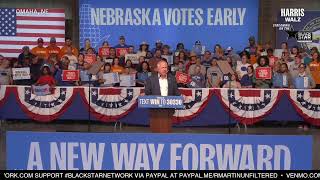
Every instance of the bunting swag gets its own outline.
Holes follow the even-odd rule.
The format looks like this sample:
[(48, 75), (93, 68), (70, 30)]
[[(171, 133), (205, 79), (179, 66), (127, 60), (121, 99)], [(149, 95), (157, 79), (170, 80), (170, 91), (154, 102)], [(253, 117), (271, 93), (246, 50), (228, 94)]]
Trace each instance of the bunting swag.
[(0, 86), (0, 107), (5, 101), (6, 94), (7, 88), (7, 86), (1, 85)]
[(206, 106), (213, 92), (213, 90), (208, 88), (204, 88), (202, 89), (180, 89), (181, 94), (185, 95), (186, 99), (184, 103), (185, 107), (185, 109), (181, 110), (176, 110), (173, 119), (174, 123), (182, 122), (193, 118), (199, 114)]
[(219, 98), (228, 113), (229, 109), (230, 104), (230, 115), (234, 118), (238, 120), (243, 124), (253, 124), (261, 120), (266, 115), (271, 112), (273, 108), (280, 99), (280, 95), (279, 90), (269, 89), (260, 89), (256, 90), (250, 89), (245, 90), (239, 89), (230, 89), (222, 88), (221, 90), (217, 89)]
[(308, 90), (294, 90), (289, 90), (289, 94), (291, 102), (300, 116), (301, 116), (308, 122), (314, 125), (319, 126), (320, 126), (320, 91)]
[(17, 86), (15, 91), (17, 100), (19, 103), (23, 111), (32, 119), (43, 122), (48, 122), (56, 119), (66, 111), (68, 106), (71, 104), (75, 89), (71, 87), (59, 87), (55, 88), (54, 93), (49, 95), (42, 96), (38, 96), (32, 93), (32, 90), (30, 86), (26, 87), (27, 86)]
[(113, 122), (118, 120), (132, 111), (136, 107), (137, 103), (137, 99), (141, 92), (141, 88), (90, 88), (91, 94), (89, 102), (89, 87), (83, 88), (82, 97), (85, 103), (90, 106), (90, 112), (98, 119), (105, 122)]

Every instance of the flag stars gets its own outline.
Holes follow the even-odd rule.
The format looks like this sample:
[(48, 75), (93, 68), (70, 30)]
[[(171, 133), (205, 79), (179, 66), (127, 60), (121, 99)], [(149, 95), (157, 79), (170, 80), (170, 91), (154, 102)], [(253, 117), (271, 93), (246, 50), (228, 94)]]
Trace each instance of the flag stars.
[(203, 94), (199, 91), (197, 91), (196, 95), (199, 97)]
[(298, 95), (298, 98), (302, 98), (303, 96), (300, 92)]
[(266, 99), (270, 99), (271, 98), (271, 94), (266, 94), (265, 97)]

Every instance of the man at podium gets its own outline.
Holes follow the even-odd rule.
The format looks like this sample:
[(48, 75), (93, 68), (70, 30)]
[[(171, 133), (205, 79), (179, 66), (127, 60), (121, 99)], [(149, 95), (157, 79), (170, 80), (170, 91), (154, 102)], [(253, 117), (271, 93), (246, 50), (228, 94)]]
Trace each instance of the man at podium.
[(166, 61), (162, 60), (157, 63), (157, 73), (152, 74), (147, 80), (146, 82), (145, 89), (145, 95), (150, 95), (169, 96), (179, 96), (181, 95), (178, 89), (177, 83), (175, 77), (169, 73), (168, 68), (168, 64)]
[[(175, 77), (169, 73), (168, 72), (168, 64), (166, 61), (162, 60), (157, 63), (157, 72), (159, 73), (155, 73), (148, 78), (145, 85), (145, 95), (162, 96), (179, 96), (181, 95), (178, 89)], [(158, 108), (149, 110), (150, 124), (151, 131), (154, 133), (170, 133), (171, 131), (172, 123), (172, 119), (175, 109)]]

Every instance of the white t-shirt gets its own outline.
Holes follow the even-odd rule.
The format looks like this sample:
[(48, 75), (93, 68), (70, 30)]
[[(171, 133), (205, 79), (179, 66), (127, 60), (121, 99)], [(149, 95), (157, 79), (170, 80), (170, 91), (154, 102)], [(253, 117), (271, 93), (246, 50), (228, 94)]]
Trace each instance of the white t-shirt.
[(236, 68), (236, 72), (239, 73), (240, 77), (243, 77), (246, 73), (247, 75), (247, 70), (250, 65), (249, 63), (243, 64), (242, 64), (241, 60), (240, 62), (238, 61)]

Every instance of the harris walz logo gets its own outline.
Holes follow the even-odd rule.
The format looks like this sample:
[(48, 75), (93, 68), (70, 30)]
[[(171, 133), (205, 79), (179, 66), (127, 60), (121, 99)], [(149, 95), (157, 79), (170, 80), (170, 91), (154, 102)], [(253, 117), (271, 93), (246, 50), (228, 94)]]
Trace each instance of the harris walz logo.
[(283, 17), (286, 23), (295, 22), (301, 22), (301, 20), (304, 15), (304, 9), (302, 8), (281, 8), (281, 17)]

